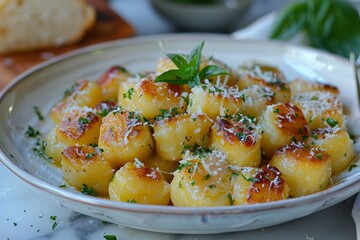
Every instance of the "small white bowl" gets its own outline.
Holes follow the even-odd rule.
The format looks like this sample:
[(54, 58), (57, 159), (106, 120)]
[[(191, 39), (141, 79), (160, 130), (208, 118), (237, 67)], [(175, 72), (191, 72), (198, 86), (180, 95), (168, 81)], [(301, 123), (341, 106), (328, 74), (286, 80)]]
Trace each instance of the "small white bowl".
[(251, 0), (218, 0), (213, 3), (206, 4), (202, 4), (180, 3), (175, 1), (165, 0), (151, 0), (151, 4), (158, 13), (170, 21), (176, 26), (184, 30), (202, 32), (214, 32), (219, 31), (223, 32), (229, 26), (239, 19), (240, 19), (244, 11), (249, 4)]

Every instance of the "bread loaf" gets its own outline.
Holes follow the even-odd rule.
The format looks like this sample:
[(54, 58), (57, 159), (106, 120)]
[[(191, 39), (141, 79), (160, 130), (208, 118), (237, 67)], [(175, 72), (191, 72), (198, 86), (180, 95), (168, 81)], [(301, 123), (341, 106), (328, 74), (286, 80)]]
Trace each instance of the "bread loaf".
[(95, 12), (93, 8), (86, 4), (85, 0), (0, 0), (0, 53), (5, 53), (30, 50), (69, 44), (73, 43), (81, 39), (85, 33), (95, 22)]

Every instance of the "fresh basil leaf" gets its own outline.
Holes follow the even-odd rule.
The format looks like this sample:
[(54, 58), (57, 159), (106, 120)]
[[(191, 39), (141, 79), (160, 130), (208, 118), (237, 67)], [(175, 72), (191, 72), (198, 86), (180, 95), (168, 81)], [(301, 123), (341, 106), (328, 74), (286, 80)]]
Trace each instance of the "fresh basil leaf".
[(196, 86), (200, 85), (201, 81), (200, 82), (200, 78), (198, 74), (194, 76), (192, 80), (188, 82), (188, 85), (192, 88)]
[(295, 3), (297, 4), (290, 5), (280, 12), (280, 13), (275, 21), (272, 31), (269, 38), (276, 39), (285, 40), (289, 39), (304, 29), (307, 19), (307, 3)]
[(203, 41), (195, 47), (188, 56), (187, 59), (188, 62), (193, 71), (195, 72), (199, 71), (201, 60), (201, 53), (204, 45), (204, 41)]
[(199, 76), (201, 80), (208, 79), (213, 76), (220, 75), (229, 75), (229, 72), (228, 72), (222, 68), (218, 66), (214, 65), (209, 65), (205, 67), (200, 71)]
[(193, 79), (193, 76), (192, 76), (185, 72), (181, 70), (177, 69), (172, 69), (168, 71), (167, 71), (156, 77), (154, 81), (157, 82), (166, 82), (168, 83), (181, 85), (186, 84)]
[(182, 56), (178, 54), (167, 54), (167, 55), (171, 60), (177, 67), (178, 69), (182, 69), (183, 70), (187, 68), (189, 68), (189, 64), (188, 64), (186, 59)]

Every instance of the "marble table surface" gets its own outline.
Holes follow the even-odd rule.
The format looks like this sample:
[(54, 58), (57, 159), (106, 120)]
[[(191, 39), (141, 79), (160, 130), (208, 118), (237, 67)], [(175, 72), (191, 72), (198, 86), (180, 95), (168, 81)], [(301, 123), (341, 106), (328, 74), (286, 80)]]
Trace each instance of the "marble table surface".
[[(38, 195), (26, 184), (19, 179), (0, 163), (0, 240), (53, 239), (51, 240), (62, 239), (78, 240), (89, 239), (104, 239), (105, 235), (114, 235), (118, 240), (129, 239), (167, 240), (178, 239), (185, 240), (226, 239), (271, 239), (316, 240), (320, 239), (333, 240), (345, 239), (347, 240), (356, 239), (356, 231), (354, 222), (351, 216), (351, 211), (353, 204), (354, 196), (336, 205), (314, 214), (279, 225), (245, 232), (230, 233), (207, 235), (188, 235), (155, 233), (132, 229), (109, 223), (71, 211), (60, 206), (51, 200)], [(122, 14), (136, 28), (139, 35), (172, 32), (176, 31), (171, 25), (165, 22), (151, 10), (147, 0), (137, 1), (124, 0), (112, 2), (114, 8)], [(254, 0), (260, 7), (261, 3), (276, 2), (276, 4), (268, 4), (267, 11), (272, 10), (289, 1), (281, 0), (274, 1)], [(253, 20), (258, 16), (254, 13), (263, 14), (265, 10), (251, 10), (253, 14), (246, 17), (240, 25)], [(135, 15), (140, 16), (139, 11), (144, 13), (145, 20), (137, 19)], [(152, 26), (151, 31), (140, 22), (146, 22)], [(135, 2), (139, 7), (134, 10)]]

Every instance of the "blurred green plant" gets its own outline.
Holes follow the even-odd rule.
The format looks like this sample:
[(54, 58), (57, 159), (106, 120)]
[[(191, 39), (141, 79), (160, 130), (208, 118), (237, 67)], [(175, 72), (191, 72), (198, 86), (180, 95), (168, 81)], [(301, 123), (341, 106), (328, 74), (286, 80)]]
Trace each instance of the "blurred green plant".
[(211, 4), (216, 2), (216, 0), (169, 0), (169, 1), (181, 3), (194, 4)]
[(318, 48), (323, 49), (347, 58), (349, 57), (350, 52), (354, 52), (357, 57), (360, 53), (360, 17), (358, 11), (350, 4), (340, 0), (306, 0), (308, 1), (291, 4), (284, 8), (278, 15), (270, 35), (271, 39), (287, 40), (299, 33), (304, 32), (309, 45)]

